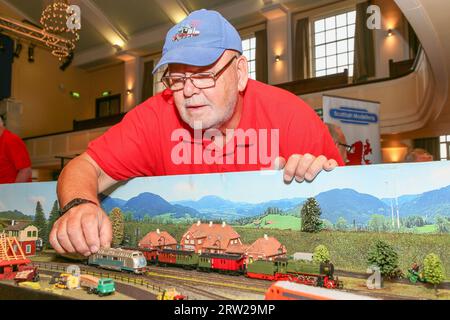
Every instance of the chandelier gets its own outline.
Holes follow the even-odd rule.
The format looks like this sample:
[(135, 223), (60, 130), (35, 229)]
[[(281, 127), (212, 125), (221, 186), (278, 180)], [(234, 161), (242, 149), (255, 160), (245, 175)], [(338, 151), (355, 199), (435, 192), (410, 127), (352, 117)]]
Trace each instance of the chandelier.
[[(79, 40), (80, 20), (79, 10), (77, 13), (73, 7), (68, 4), (67, 0), (54, 0), (54, 2), (45, 8), (41, 16), (40, 23), (42, 24), (45, 35), (45, 41), (47, 46), (52, 50), (52, 54), (60, 59), (68, 56), (75, 49), (76, 43)], [(54, 46), (56, 38), (61, 38), (65, 39), (63, 46)]]

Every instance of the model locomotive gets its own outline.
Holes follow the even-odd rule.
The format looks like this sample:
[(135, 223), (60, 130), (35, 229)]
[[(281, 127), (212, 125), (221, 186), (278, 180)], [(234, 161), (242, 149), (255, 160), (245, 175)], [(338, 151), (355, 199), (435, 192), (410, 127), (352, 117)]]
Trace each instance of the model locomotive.
[(88, 264), (91, 265), (97, 266), (102, 268), (115, 270), (120, 271), (132, 272), (137, 274), (144, 273), (147, 262), (144, 256), (140, 251), (136, 250), (126, 250), (119, 248), (102, 248), (96, 253), (91, 255), (88, 260)]
[(129, 248), (102, 249), (97, 253), (91, 256), (88, 263), (99, 267), (131, 272), (138, 273), (144, 272), (146, 265), (171, 266), (197, 270), (207, 272), (215, 272), (224, 273), (232, 275), (244, 275), (250, 278), (262, 279), (271, 281), (280, 280), (287, 280), (303, 284), (328, 288), (342, 288), (342, 282), (336, 277), (334, 277), (334, 267), (332, 263), (319, 263), (297, 260), (283, 259), (279, 258), (272, 261), (266, 260), (258, 260), (250, 262), (246, 265), (246, 256), (242, 254), (229, 254), (207, 253), (198, 254), (193, 251), (168, 249), (159, 249)]
[(255, 261), (247, 266), (246, 275), (251, 278), (263, 279), (272, 281), (281, 280), (287, 280), (303, 284), (328, 288), (342, 288), (343, 286), (342, 282), (336, 277), (334, 277), (334, 265), (331, 263), (316, 263), (307, 261), (283, 259), (276, 259), (275, 261), (259, 260)]

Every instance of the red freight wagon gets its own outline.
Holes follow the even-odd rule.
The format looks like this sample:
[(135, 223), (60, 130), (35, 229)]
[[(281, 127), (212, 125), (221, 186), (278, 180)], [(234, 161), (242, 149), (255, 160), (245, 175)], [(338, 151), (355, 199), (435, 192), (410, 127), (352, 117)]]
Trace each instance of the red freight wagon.
[(167, 265), (171, 264), (175, 265), (177, 261), (177, 250), (168, 249), (164, 249), (160, 251), (159, 250), (158, 259), (158, 264), (163, 265)]
[(211, 269), (216, 270), (234, 273), (243, 273), (245, 269), (245, 259), (243, 255), (221, 254), (203, 254), (202, 257), (209, 257), (211, 260)]
[(147, 264), (156, 264), (158, 259), (158, 251), (157, 249), (139, 248), (138, 250), (142, 252), (147, 261)]

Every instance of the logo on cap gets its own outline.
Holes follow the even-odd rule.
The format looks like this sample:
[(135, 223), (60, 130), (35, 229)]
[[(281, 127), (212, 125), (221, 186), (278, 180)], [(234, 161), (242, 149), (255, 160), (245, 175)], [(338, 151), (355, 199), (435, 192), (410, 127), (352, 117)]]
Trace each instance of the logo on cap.
[(173, 41), (177, 41), (189, 38), (199, 36), (201, 32), (196, 29), (196, 25), (193, 23), (190, 24), (184, 25), (179, 28), (177, 33), (173, 36)]

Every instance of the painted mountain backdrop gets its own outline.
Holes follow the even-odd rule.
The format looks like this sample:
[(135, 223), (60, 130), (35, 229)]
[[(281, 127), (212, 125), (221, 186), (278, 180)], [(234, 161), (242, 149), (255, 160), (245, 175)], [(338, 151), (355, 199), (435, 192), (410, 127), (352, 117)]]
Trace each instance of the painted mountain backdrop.
[(200, 218), (201, 214), (196, 210), (192, 208), (176, 204), (171, 204), (158, 195), (148, 192), (139, 194), (138, 196), (132, 198), (127, 201), (120, 199), (103, 196), (102, 205), (105, 211), (109, 212), (115, 207), (119, 208), (124, 212), (131, 212), (134, 218), (138, 220), (143, 219), (146, 215), (149, 217), (153, 217), (164, 214), (171, 214), (172, 218), (182, 218), (188, 216), (194, 218)]
[[(215, 196), (206, 196), (196, 201), (189, 200), (170, 203), (158, 195), (147, 192), (132, 198), (127, 201), (121, 199), (102, 196), (102, 206), (107, 212), (111, 211), (114, 207), (118, 207), (124, 212), (132, 213), (134, 218), (140, 220), (146, 216), (153, 217), (168, 215), (173, 219), (185, 218), (209, 220), (225, 220), (231, 222), (240, 218), (255, 217), (262, 215), (270, 206), (280, 209), (286, 214), (299, 216), (302, 205), (307, 198), (298, 198), (274, 200), (255, 204), (240, 202), (235, 202)], [(354, 221), (361, 224), (366, 224), (374, 213), (389, 217), (394, 210), (395, 215), (398, 207), (400, 217), (416, 215), (433, 219), (437, 215), (450, 216), (450, 186), (416, 195), (405, 195), (398, 198), (386, 198), (380, 199), (371, 195), (360, 193), (352, 189), (335, 189), (320, 193), (315, 198), (319, 203), (322, 210), (322, 218), (335, 223), (341, 216), (350, 223)]]

